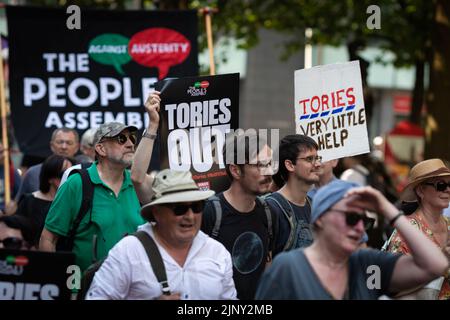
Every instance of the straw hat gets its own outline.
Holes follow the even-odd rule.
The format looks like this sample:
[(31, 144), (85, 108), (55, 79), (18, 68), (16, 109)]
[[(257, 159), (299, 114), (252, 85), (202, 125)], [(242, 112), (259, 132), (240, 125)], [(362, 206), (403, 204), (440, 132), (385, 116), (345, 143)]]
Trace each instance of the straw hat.
[(411, 170), (409, 174), (409, 182), (401, 194), (401, 199), (408, 202), (417, 201), (416, 195), (413, 189), (419, 184), (430, 178), (450, 176), (450, 170), (445, 166), (444, 162), (440, 159), (430, 159), (421, 162), (415, 165)]

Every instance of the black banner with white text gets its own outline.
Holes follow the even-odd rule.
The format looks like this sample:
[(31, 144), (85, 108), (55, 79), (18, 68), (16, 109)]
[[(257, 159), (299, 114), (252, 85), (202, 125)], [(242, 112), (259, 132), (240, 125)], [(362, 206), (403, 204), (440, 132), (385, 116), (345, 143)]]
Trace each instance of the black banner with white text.
[(229, 185), (229, 180), (226, 173), (222, 154), (226, 133), (233, 129), (237, 129), (239, 124), (239, 73), (213, 76), (193, 77), (178, 79), (169, 79), (157, 83), (155, 88), (161, 92), (161, 123), (160, 127), (161, 141), (161, 167), (182, 171), (191, 171), (194, 179), (201, 189), (207, 190), (211, 189), (217, 192), (224, 191)]
[(123, 11), (81, 10), (81, 29), (69, 30), (65, 23), (69, 16), (64, 9), (55, 9), (7, 6), (9, 38), (10, 95), (13, 126), (22, 152), (37, 156), (49, 155), (49, 142), (52, 130), (64, 126), (77, 129), (80, 134), (89, 128), (96, 127), (105, 122), (117, 121), (143, 129), (149, 121), (143, 106), (156, 81), (169, 77), (194, 76), (198, 75), (197, 16), (196, 11)]

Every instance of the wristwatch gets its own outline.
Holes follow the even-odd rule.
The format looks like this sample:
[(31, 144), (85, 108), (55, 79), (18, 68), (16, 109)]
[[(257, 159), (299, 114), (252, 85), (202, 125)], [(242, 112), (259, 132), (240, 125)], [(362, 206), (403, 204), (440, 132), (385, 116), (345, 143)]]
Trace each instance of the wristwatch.
[(146, 128), (143, 132), (142, 137), (142, 138), (155, 139), (156, 139), (157, 135), (155, 134), (149, 133)]

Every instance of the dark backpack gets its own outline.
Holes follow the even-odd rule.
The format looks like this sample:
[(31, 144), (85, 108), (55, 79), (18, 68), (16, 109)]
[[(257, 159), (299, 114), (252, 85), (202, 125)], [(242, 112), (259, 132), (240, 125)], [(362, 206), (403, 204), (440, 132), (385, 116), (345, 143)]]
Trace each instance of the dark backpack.
[[(132, 235), (138, 238), (145, 250), (149, 260), (154, 273), (157, 279), (160, 284), (164, 295), (171, 295), (169, 284), (168, 284), (166, 272), (164, 264), (158, 248), (153, 238), (143, 231), (138, 231)], [(104, 260), (104, 258), (91, 265), (84, 271), (81, 281), (80, 291), (79, 291), (77, 296), (77, 300), (84, 300), (94, 278), (95, 274), (100, 268)]]
[[(274, 234), (273, 227), (272, 214), (269, 207), (266, 202), (262, 197), (256, 197), (256, 202), (263, 207), (265, 212), (268, 224), (268, 235), (269, 241), (268, 245), (270, 258), (268, 257), (271, 261), (271, 252), (273, 251), (274, 241)], [(212, 238), (217, 239), (219, 234), (220, 229), (222, 220), (222, 208), (220, 198), (215, 195), (207, 199), (212, 202), (214, 208), (215, 214), (215, 222), (214, 226), (210, 235)]]
[[(289, 224), (290, 228), (290, 232), (286, 243), (283, 248), (283, 251), (287, 251), (293, 249), (298, 239), (298, 235), (297, 231), (298, 223), (297, 219), (295, 217), (294, 211), (290, 203), (283, 195), (278, 192), (273, 193), (269, 194), (264, 197), (265, 199), (269, 199), (275, 202), (276, 205), (280, 208)], [(311, 207), (311, 205), (309, 197), (306, 197), (307, 204)]]
[(56, 245), (56, 251), (73, 251), (74, 240), (79, 226), (82, 220), (92, 207), (93, 198), (94, 194), (94, 185), (91, 180), (88, 173), (87, 169), (82, 164), (82, 169), (75, 169), (70, 172), (70, 176), (74, 174), (80, 174), (82, 182), (82, 200), (80, 208), (78, 213), (69, 231), (67, 236), (60, 236)]

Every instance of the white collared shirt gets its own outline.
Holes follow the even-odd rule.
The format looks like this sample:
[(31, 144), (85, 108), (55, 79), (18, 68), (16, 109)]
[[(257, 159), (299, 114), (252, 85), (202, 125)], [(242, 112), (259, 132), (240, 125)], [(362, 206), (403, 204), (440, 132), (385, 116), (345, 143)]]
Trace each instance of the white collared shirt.
[[(181, 292), (181, 299), (213, 300), (224, 299), (236, 299), (236, 291), (233, 279), (232, 261), (230, 254), (222, 244), (206, 235), (201, 230), (197, 234), (189, 251), (188, 256), (183, 267), (178, 264), (156, 240), (150, 222), (138, 228), (149, 234), (155, 241), (163, 259), (171, 292)], [(86, 297), (87, 300), (102, 299), (127, 299), (131, 300), (146, 299), (156, 299), (162, 295), (161, 288), (152, 269), (147, 255), (140, 241), (135, 236), (127, 236), (111, 249), (105, 261), (96, 273)]]

